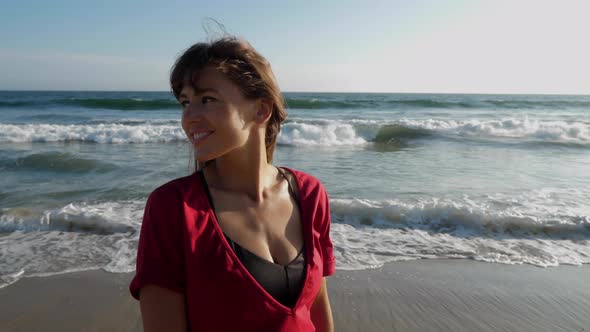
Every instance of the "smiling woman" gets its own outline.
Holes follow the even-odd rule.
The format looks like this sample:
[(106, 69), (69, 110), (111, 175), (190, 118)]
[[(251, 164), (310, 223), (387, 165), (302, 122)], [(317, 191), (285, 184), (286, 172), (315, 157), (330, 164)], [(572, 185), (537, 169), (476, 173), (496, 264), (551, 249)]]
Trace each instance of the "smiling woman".
[(287, 116), (281, 94), (268, 62), (246, 42), (231, 37), (193, 45), (176, 61), (171, 74), (171, 88), (182, 107), (182, 128), (194, 147), (197, 168), (194, 174), (168, 182), (151, 193), (146, 206), (137, 255), (136, 274), (130, 285), (131, 294), (139, 300), (145, 331), (234, 331), (332, 331), (333, 323), (325, 278), (335, 272), (335, 263), (330, 235), (330, 212), (328, 196), (322, 184), (314, 177), (301, 171), (272, 165), (273, 154), (280, 126)]
[(213, 160), (224, 155), (235, 145), (244, 145), (250, 136), (252, 124), (257, 126), (257, 122), (248, 121), (248, 119), (255, 119), (258, 109), (266, 113), (271, 106), (268, 100), (256, 99), (251, 100), (244, 97), (238, 87), (234, 84), (215, 68), (207, 68), (202, 70), (199, 76), (196, 89), (191, 86), (184, 86), (179, 97), (179, 101), (183, 108), (182, 127), (194, 146), (195, 160)]
[(222, 91), (234, 98), (250, 101), (262, 101), (270, 104), (270, 116), (266, 121), (265, 142), (267, 161), (272, 163), (275, 146), (281, 123), (286, 119), (287, 115), (281, 93), (268, 61), (246, 42), (233, 38), (224, 38), (210, 44), (200, 43), (193, 45), (178, 59), (173, 68), (170, 78), (171, 86), (174, 94), (185, 110), (190, 101), (184, 89), (192, 90), (194, 97), (200, 98), (199, 102), (203, 104), (216, 100), (214, 94), (218, 94)]

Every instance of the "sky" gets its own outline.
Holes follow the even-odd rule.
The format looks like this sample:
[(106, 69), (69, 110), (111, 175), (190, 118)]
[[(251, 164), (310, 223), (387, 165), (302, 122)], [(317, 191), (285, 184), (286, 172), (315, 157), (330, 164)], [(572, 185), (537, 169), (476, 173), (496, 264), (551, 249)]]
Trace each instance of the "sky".
[(328, 92), (471, 93), (562, 94), (590, 94), (590, 19), (590, 1), (501, 0), (377, 1), (237, 1), (220, 0), (212, 1), (114, 1), (110, 0), (96, 1), (21, 1), (4, 2), (0, 14), (0, 90), (86, 90), (167, 91), (169, 70), (177, 56), (192, 44), (213, 38), (221, 32), (208, 18), (212, 18), (223, 24), (227, 32), (247, 40), (268, 59), (283, 91)]

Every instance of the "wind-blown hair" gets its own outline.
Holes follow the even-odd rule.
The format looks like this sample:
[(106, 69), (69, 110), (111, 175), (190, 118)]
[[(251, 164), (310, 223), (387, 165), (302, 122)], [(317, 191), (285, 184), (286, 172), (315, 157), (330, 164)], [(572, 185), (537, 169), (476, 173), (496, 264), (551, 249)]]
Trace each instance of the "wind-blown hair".
[(201, 72), (206, 68), (214, 68), (223, 74), (237, 86), (246, 99), (267, 99), (272, 101), (272, 112), (266, 128), (265, 142), (267, 162), (272, 163), (274, 151), (281, 124), (287, 117), (283, 98), (271, 68), (270, 63), (247, 42), (234, 37), (224, 37), (208, 42), (197, 43), (188, 48), (176, 61), (171, 70), (170, 77), (170, 86), (177, 100), (183, 88), (187, 85), (195, 86)]

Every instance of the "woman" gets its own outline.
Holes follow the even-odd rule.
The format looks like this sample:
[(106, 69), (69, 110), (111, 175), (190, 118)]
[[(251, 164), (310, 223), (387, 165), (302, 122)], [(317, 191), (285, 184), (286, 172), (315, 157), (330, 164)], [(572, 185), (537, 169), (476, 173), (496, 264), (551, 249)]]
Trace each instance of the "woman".
[(152, 192), (147, 202), (138, 247), (136, 274), (130, 285), (131, 294), (139, 300), (145, 331), (333, 331), (333, 323), (325, 278), (334, 273), (335, 265), (332, 243), (329, 236), (330, 222), (329, 200), (325, 189), (316, 178), (300, 171), (272, 166), (273, 154), (280, 125), (287, 118), (282, 98), (268, 62), (246, 42), (230, 37), (207, 43), (197, 43), (182, 54), (174, 65), (170, 79), (173, 92), (182, 107), (182, 127), (194, 148), (197, 171), (192, 175), (171, 181)]

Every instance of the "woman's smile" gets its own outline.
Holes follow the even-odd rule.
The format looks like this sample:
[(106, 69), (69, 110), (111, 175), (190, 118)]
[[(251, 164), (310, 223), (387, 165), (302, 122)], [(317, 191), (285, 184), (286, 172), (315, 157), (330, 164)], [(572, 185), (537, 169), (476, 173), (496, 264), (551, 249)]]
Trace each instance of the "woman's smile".
[(198, 132), (191, 132), (189, 135), (189, 137), (194, 146), (202, 142), (210, 136), (215, 131), (200, 131)]

